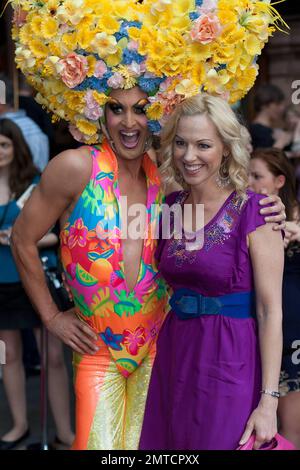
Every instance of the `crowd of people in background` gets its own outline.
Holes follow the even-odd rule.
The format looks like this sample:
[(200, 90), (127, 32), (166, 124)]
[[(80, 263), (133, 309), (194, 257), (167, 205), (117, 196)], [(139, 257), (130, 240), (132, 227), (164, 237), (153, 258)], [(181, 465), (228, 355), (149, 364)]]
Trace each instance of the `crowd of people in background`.
[[(0, 258), (1, 262), (0, 283), (0, 340), (6, 341), (7, 349), (6, 366), (2, 368), (2, 378), (14, 426), (0, 437), (0, 449), (16, 448), (29, 434), (25, 390), (25, 375), (22, 354), (22, 333), (26, 330), (34, 330), (38, 349), (40, 344), (40, 322), (24, 291), (10, 250), (9, 239), (11, 228), (22, 208), (24, 192), (38, 182), (39, 176), (51, 158), (65, 148), (77, 147), (78, 143), (73, 140), (62, 123), (58, 134), (48, 116), (34, 100), (31, 90), (24, 81), (20, 81), (19, 110), (14, 109), (13, 93), (10, 81), (4, 75), (0, 77), (6, 84), (7, 103), (0, 105)], [(284, 343), (281, 372), (278, 416), (281, 433), (295, 444), (300, 450), (300, 355), (296, 352), (300, 342), (300, 184), (300, 106), (287, 105), (283, 92), (276, 85), (264, 84), (257, 89), (254, 99), (255, 117), (248, 127), (250, 137), (249, 144), (252, 151), (249, 172), (249, 186), (256, 193), (278, 194), (286, 206), (287, 221), (284, 240), (285, 254), (285, 264), (283, 288), (283, 321)], [(74, 436), (71, 427), (69, 403), (68, 378), (64, 360), (62, 343), (50, 334), (49, 349), (49, 397), (57, 433), (56, 441), (65, 444), (65, 448), (70, 447)], [(40, 241), (41, 256), (45, 251), (51, 263), (57, 264), (58, 233), (54, 230)]]

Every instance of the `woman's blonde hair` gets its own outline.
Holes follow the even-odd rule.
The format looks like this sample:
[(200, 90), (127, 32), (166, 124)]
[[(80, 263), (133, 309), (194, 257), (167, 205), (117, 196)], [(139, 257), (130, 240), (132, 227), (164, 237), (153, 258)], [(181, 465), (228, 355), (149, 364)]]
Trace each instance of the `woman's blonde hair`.
[(173, 146), (179, 121), (184, 116), (193, 116), (205, 114), (212, 122), (215, 126), (224, 144), (231, 151), (227, 159), (222, 162), (222, 174), (228, 175), (231, 184), (239, 194), (244, 194), (248, 183), (248, 167), (250, 156), (247, 148), (248, 138), (244, 131), (243, 127), (239, 122), (236, 116), (227, 102), (218, 97), (212, 96), (205, 93), (201, 93), (182, 102), (175, 110), (166, 123), (161, 134), (161, 147), (159, 153), (160, 170), (165, 187), (178, 179), (176, 168), (173, 161)]

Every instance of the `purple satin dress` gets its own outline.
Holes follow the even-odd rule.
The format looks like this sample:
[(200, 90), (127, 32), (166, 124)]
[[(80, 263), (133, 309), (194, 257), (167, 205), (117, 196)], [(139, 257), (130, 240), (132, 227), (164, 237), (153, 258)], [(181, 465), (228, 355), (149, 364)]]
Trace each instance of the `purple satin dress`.
[[(174, 312), (170, 311), (161, 330), (157, 345), (157, 354), (153, 368), (140, 443), (140, 449), (153, 450), (235, 450), (243, 433), (248, 419), (259, 402), (261, 385), (261, 369), (256, 318), (235, 318), (219, 315), (206, 315), (186, 320), (179, 319)], [(247, 190), (247, 200), (242, 203), (242, 199), (233, 191), (215, 216), (204, 228), (204, 247), (197, 251), (186, 251), (184, 240), (161, 240), (157, 249), (157, 257), (160, 271), (172, 289), (187, 288), (207, 296), (215, 296), (253, 291), (253, 273), (247, 243), (247, 235), (266, 222), (259, 212), (258, 202), (263, 196)], [(182, 203), (187, 195), (183, 192), (176, 192), (167, 197), (167, 203), (171, 206), (174, 202)]]

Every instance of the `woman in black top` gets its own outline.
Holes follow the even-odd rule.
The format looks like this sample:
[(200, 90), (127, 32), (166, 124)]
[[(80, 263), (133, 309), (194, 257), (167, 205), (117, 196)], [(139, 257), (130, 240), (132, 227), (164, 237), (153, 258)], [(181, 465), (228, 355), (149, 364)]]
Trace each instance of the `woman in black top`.
[(291, 133), (275, 128), (274, 125), (279, 119), (281, 119), (285, 110), (285, 98), (283, 93), (276, 85), (266, 84), (259, 87), (254, 98), (254, 106), (257, 114), (253, 122), (250, 126), (250, 132), (254, 149), (259, 148), (274, 147), (282, 149), (286, 148), (291, 143), (292, 137)]

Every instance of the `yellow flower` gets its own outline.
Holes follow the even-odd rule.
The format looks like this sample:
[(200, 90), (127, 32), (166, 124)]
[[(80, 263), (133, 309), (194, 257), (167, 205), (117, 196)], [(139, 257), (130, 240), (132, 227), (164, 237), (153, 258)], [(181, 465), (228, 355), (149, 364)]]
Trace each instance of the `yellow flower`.
[(245, 37), (246, 34), (244, 28), (238, 28), (236, 25), (232, 24), (227, 24), (229, 25), (225, 26), (220, 37), (219, 36), (218, 42), (220, 45), (220, 47), (226, 46), (228, 45), (232, 45), (242, 41)]
[(253, 56), (258, 55), (260, 54), (262, 49), (262, 45), (261, 41), (257, 38), (257, 36), (253, 34), (249, 34), (246, 38), (244, 44), (245, 49), (247, 52), (249, 54)]
[(55, 36), (56, 36), (58, 29), (58, 24), (55, 19), (50, 17), (51, 18), (46, 18), (42, 20), (41, 27), (41, 31), (43, 36), (47, 39), (52, 38)]
[(121, 61), (123, 52), (123, 49), (122, 48), (118, 46), (116, 51), (114, 54), (110, 54), (106, 59), (105, 61), (108, 66), (110, 67), (114, 67), (118, 65)]
[(202, 63), (204, 62), (211, 56), (212, 46), (211, 44), (204, 45), (196, 42), (193, 42), (191, 46), (190, 47), (190, 54), (193, 61)]
[(199, 86), (202, 85), (205, 77), (205, 69), (204, 64), (199, 62), (200, 63), (195, 64), (192, 69), (192, 78), (195, 84)]
[(100, 32), (105, 32), (108, 34), (113, 34), (119, 31), (120, 27), (120, 25), (118, 21), (109, 15), (103, 15), (97, 24), (97, 30), (100, 30)]
[(121, 74), (125, 81), (123, 87), (124, 89), (128, 89), (133, 88), (136, 84), (137, 83), (136, 79), (133, 75), (131, 71), (128, 70), (126, 66), (122, 65), (120, 65), (113, 71), (115, 71)]
[(70, 110), (76, 111), (82, 113), (85, 107), (85, 94), (84, 92), (66, 91), (63, 95), (68, 107), (70, 108)]
[(92, 136), (96, 134), (97, 132), (97, 126), (93, 123), (89, 122), (88, 120), (84, 119), (80, 116), (77, 120), (76, 118), (76, 125), (80, 131), (88, 136)]
[(82, 28), (78, 28), (78, 31), (74, 33), (71, 33), (71, 37), (74, 37), (76, 42), (79, 46), (82, 49), (91, 50), (90, 46), (95, 36), (95, 32), (91, 31), (88, 27), (84, 27)]
[(81, 8), (82, 10), (84, 0), (64, 0), (64, 2), (58, 7), (57, 12), (57, 18), (60, 22), (65, 23), (70, 23), (73, 25), (77, 25), (80, 21), (82, 17), (82, 15)]
[(188, 98), (196, 95), (200, 92), (199, 88), (192, 80), (188, 79), (184, 79), (177, 85), (175, 89), (176, 93), (185, 96), (185, 98)]
[(117, 52), (117, 42), (115, 37), (104, 32), (96, 34), (94, 39), (91, 44), (92, 46), (101, 58), (104, 58)]
[(41, 34), (42, 18), (41, 16), (37, 15), (36, 15), (32, 17), (32, 19), (29, 24), (34, 34), (39, 35)]
[(214, 69), (212, 69), (207, 72), (206, 78), (204, 82), (204, 89), (209, 93), (222, 93), (224, 88), (224, 85), (228, 82), (230, 78), (227, 71), (225, 69), (221, 70), (218, 72)]
[(213, 50), (212, 57), (215, 64), (219, 64), (226, 63), (233, 57), (234, 57), (236, 53), (236, 49), (234, 46), (230, 45), (228, 46), (224, 44), (224, 46), (222, 47), (218, 46), (220, 45), (216, 45), (211, 49)]
[(96, 62), (97, 61), (95, 57), (91, 55), (90, 55), (86, 57), (88, 58), (87, 59), (89, 70), (88, 68), (87, 76), (89, 77), (93, 76), (95, 70), (95, 66)]
[(249, 67), (246, 72), (243, 70), (238, 71), (237, 74), (236, 80), (239, 88), (243, 89), (246, 93), (253, 86), (258, 73), (258, 67), (254, 65), (250, 67)]
[(38, 58), (43, 58), (47, 57), (48, 53), (48, 49), (43, 42), (36, 39), (33, 40), (28, 43), (30, 49), (37, 59)]
[(238, 20), (236, 13), (230, 10), (222, 9), (222, 8), (219, 1), (218, 10), (218, 17), (219, 19), (221, 24), (225, 25), (232, 24), (236, 24)]
[(56, 56), (60, 56), (64, 55), (62, 51), (61, 44), (58, 42), (54, 41), (50, 41), (49, 46), (48, 44), (50, 54)]
[(146, 113), (148, 119), (153, 120), (158, 120), (162, 118), (164, 110), (163, 106), (161, 102), (157, 101), (152, 104), (147, 108)]
[(60, 0), (47, 0), (45, 7), (47, 8), (47, 10), (51, 15), (55, 15), (60, 4)]
[(31, 28), (29, 24), (25, 24), (21, 29), (19, 33), (20, 42), (27, 45), (32, 38), (32, 32)]
[(103, 93), (99, 93), (98, 91), (94, 90), (93, 93), (93, 97), (97, 103), (101, 106), (105, 105), (109, 98)]
[(26, 69), (27, 68), (32, 69), (36, 63), (36, 60), (32, 53), (29, 49), (25, 49), (21, 47), (17, 47), (15, 53), (17, 66), (21, 68), (22, 69)]
[(77, 46), (77, 40), (76, 42), (77, 34), (76, 32), (71, 32), (73, 33), (66, 33), (62, 35), (62, 43), (67, 47), (69, 52), (75, 50)]
[(134, 27), (130, 27), (127, 29), (128, 33), (128, 34), (131, 40), (138, 41), (140, 37), (141, 33), (141, 30), (138, 28)]

